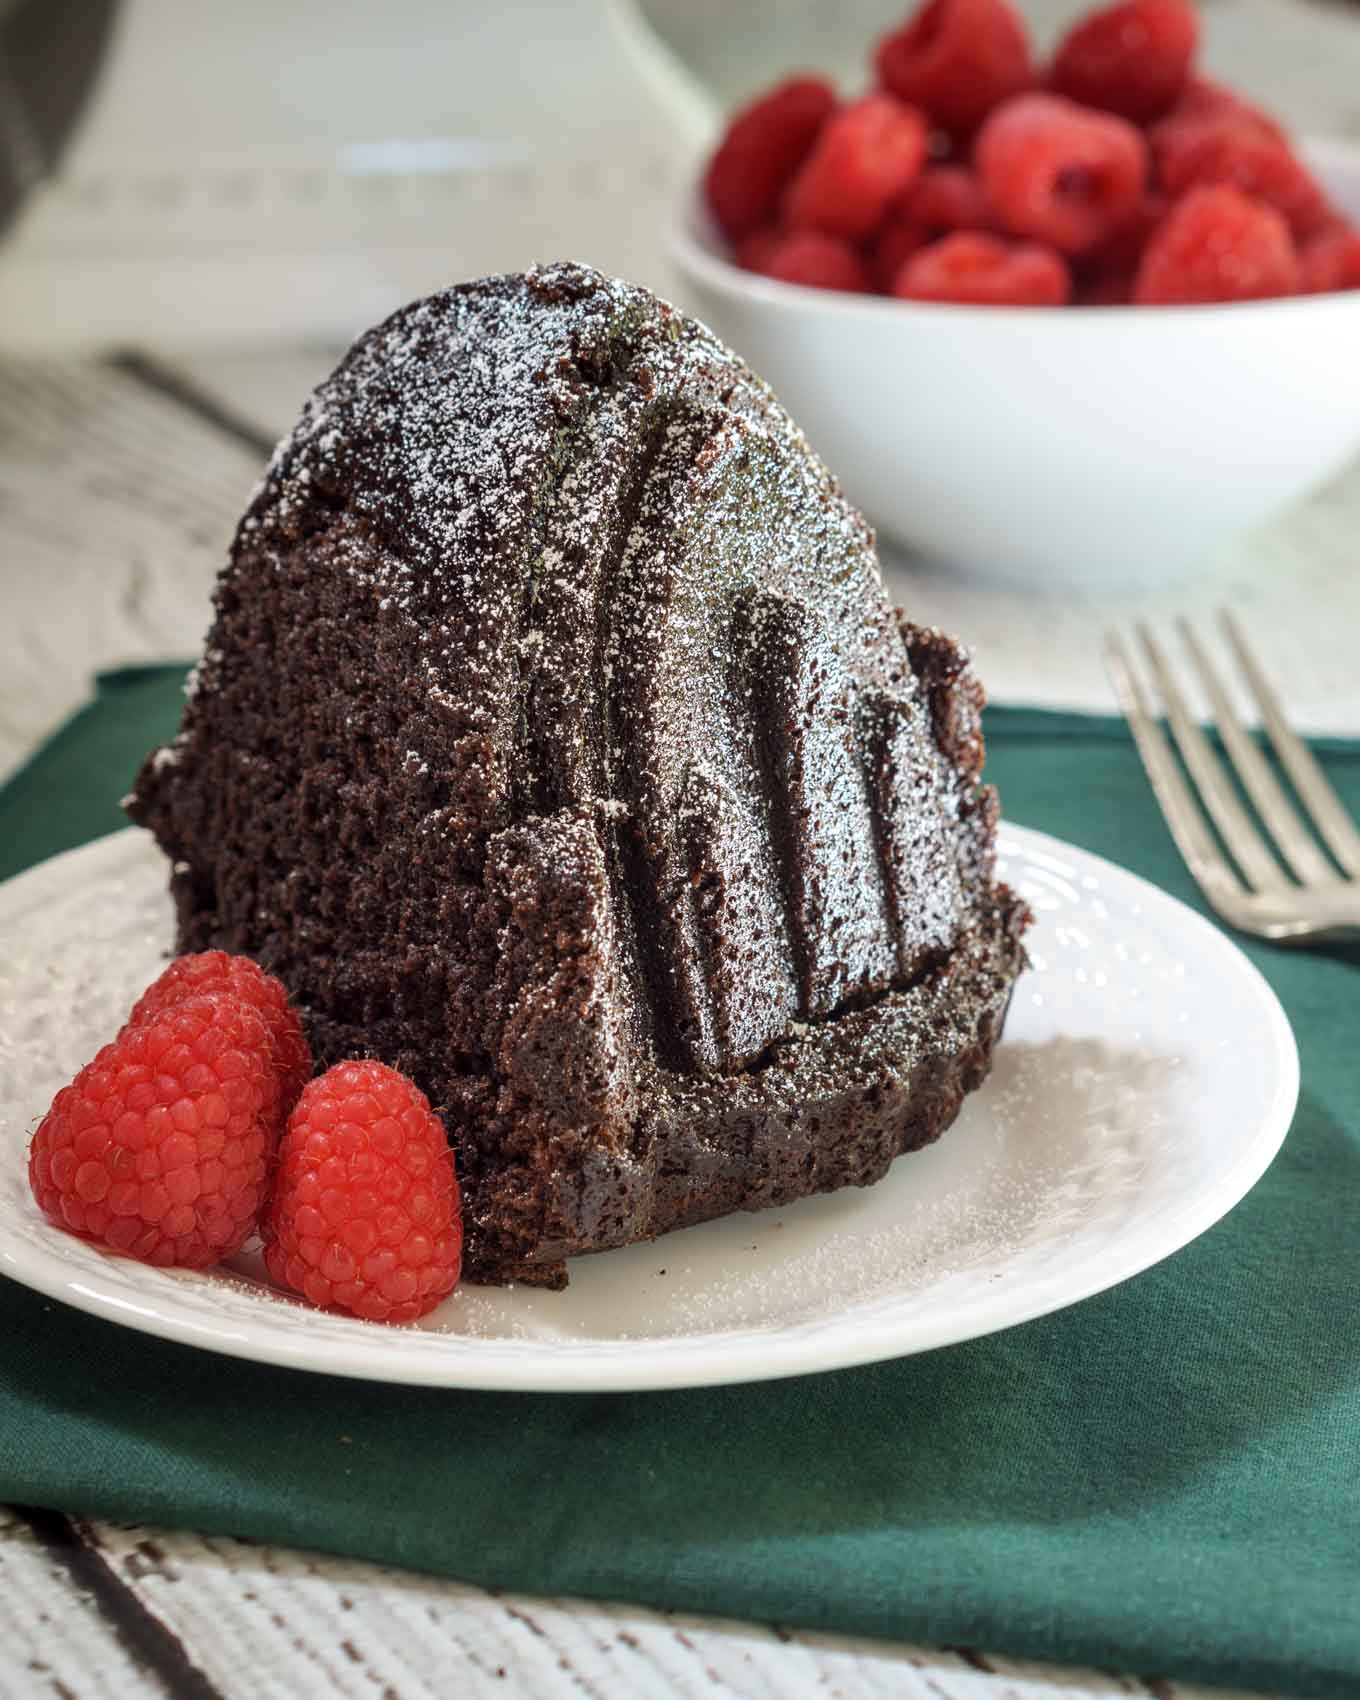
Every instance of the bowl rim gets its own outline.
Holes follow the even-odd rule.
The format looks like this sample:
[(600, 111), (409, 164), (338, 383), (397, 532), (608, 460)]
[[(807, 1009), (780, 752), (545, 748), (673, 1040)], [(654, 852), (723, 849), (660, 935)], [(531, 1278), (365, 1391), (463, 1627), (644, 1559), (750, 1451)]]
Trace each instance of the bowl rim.
[[(991, 322), (1017, 317), (1032, 325), (1037, 316), (1049, 323), (1053, 320), (1126, 324), (1203, 321), (1210, 316), (1278, 315), (1348, 301), (1360, 311), (1360, 289), (1214, 303), (1190, 303), (1167, 306), (1070, 304), (1058, 311), (1032, 306), (913, 301), (790, 283), (747, 271), (723, 254), (725, 243), (706, 204), (700, 181), (686, 191), (666, 227), (667, 246), (681, 271), (726, 294), (787, 312), (813, 305), (844, 318), (891, 316), (899, 322), (936, 318), (942, 308), (955, 319), (972, 317)], [(1335, 135), (1300, 137), (1295, 145), (1320, 175), (1354, 173), (1356, 195), (1360, 198), (1360, 146)]]

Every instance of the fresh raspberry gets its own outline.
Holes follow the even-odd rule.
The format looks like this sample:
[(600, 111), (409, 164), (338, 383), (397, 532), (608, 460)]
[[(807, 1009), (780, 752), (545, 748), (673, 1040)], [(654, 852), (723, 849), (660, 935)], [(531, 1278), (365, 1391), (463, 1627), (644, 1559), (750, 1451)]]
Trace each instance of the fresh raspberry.
[(706, 197), (719, 224), (730, 240), (738, 241), (772, 219), (787, 184), (810, 150), (819, 130), (837, 104), (830, 84), (820, 77), (802, 76), (787, 80), (743, 109), (731, 122), (709, 164), (704, 181)]
[(825, 123), (812, 150), (791, 183), (783, 204), (788, 224), (855, 239), (866, 237), (881, 223), (891, 203), (917, 178), (928, 152), (928, 130), (921, 112), (886, 94), (874, 94), (847, 106)]
[(1110, 237), (1083, 257), (1083, 273), (1088, 278), (1111, 274), (1124, 277), (1130, 283), (1151, 234), (1166, 216), (1169, 205), (1165, 197), (1153, 191), (1148, 191), (1130, 219), (1113, 232)]
[(1169, 121), (1156, 127), (1151, 140), (1160, 183), (1173, 199), (1196, 185), (1229, 184), (1276, 207), (1286, 217), (1296, 238), (1301, 240), (1319, 232), (1336, 218), (1324, 194), (1284, 140), (1268, 135), (1252, 124), (1230, 117)]
[(185, 999), (122, 1030), (57, 1096), (30, 1143), (29, 1182), (42, 1211), (58, 1225), (135, 1259), (161, 1266), (204, 1268), (237, 1251), (253, 1229), (261, 1206), (274, 1135), (267, 1113), (276, 1091), (269, 1032), (257, 1009), (228, 992)]
[(874, 284), (883, 293), (891, 293), (893, 285), (907, 259), (932, 240), (932, 233), (913, 221), (901, 217), (891, 219), (874, 238), (869, 251), (869, 269)]
[(890, 217), (874, 239), (868, 258), (875, 284), (885, 293), (890, 293), (905, 261), (914, 253), (940, 237), (962, 229), (996, 230), (996, 220), (974, 172), (959, 163), (928, 164), (914, 185), (899, 198)]
[(754, 231), (737, 245), (734, 256), (737, 264), (743, 268), (755, 272), (763, 272), (768, 261), (786, 238), (786, 233), (777, 226), (769, 225)]
[(879, 41), (876, 51), (877, 72), (883, 86), (901, 98), (918, 104), (945, 130), (970, 133), (996, 105), (1033, 83), (1024, 23), (1006, 0), (929, 0), (905, 24)]
[(1296, 294), (1300, 285), (1299, 266), (1287, 223), (1277, 209), (1227, 184), (1194, 187), (1180, 200), (1148, 242), (1135, 281), (1133, 300), (1141, 305), (1221, 302)]
[(1021, 95), (1001, 106), (988, 118), (977, 138), (974, 154), (983, 188), (1004, 227), (1014, 234), (1046, 242), (1068, 254), (1080, 254), (1097, 246), (1135, 216), (1145, 191), (1149, 158), (1143, 136), (1126, 119), (1080, 107), (1056, 95)]
[(249, 957), (212, 950), (175, 958), (142, 996), (130, 1015), (128, 1025), (138, 1024), (189, 998), (227, 991), (253, 1008), (265, 1022), (272, 1041), (274, 1064), (279, 1080), (279, 1118), (281, 1127), (315, 1065), (299, 1018), (282, 983)]
[(962, 229), (995, 229), (996, 219), (978, 177), (966, 166), (951, 163), (927, 165), (915, 183), (898, 201), (895, 211), (902, 219), (917, 223), (934, 236)]
[(281, 1144), (275, 1182), (262, 1224), (266, 1264), (274, 1282), (303, 1294), (312, 1304), (377, 1321), (406, 1322), (428, 1313), (452, 1291), (460, 1274), (462, 1241), (460, 1196), (447, 1135), (424, 1095), (404, 1076), (374, 1060), (338, 1063), (303, 1089)]
[(1052, 87), (1072, 100), (1144, 123), (1168, 110), (1182, 90), (1197, 46), (1198, 24), (1193, 10), (1182, 0), (1122, 0), (1081, 20), (1060, 43), (1052, 67)]
[(1269, 114), (1231, 90), (1206, 78), (1190, 75), (1170, 111), (1151, 128), (1150, 137), (1153, 141), (1160, 124), (1174, 123), (1185, 118), (1234, 118), (1250, 127), (1283, 141), (1288, 140), (1285, 131)]
[(816, 230), (794, 230), (782, 236), (756, 269), (764, 275), (789, 283), (818, 288), (857, 292), (869, 290), (872, 286), (870, 275), (857, 251), (844, 239)]
[(1300, 250), (1299, 260), (1303, 290), (1308, 293), (1322, 293), (1360, 289), (1360, 231), (1346, 226), (1338, 226), (1325, 230), (1305, 243)]
[(928, 246), (909, 258), (895, 281), (892, 294), (907, 299), (991, 305), (1054, 306), (1065, 304), (1070, 294), (1070, 277), (1062, 258), (1052, 250), (1032, 243), (1013, 244), (984, 232), (956, 232)]

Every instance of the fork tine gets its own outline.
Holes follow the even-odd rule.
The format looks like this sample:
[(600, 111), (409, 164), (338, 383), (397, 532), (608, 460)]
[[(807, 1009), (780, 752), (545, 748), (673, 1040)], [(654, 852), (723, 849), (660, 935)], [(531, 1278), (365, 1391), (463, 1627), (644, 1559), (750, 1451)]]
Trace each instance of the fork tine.
[(1261, 818), (1294, 873), (1302, 883), (1335, 881), (1336, 874), (1317, 846), (1254, 743), (1246, 733), (1228, 697), (1219, 674), (1186, 618), (1178, 620), (1178, 629), (1212, 706), (1219, 732), (1232, 763)]
[(1107, 667), (1146, 771), (1169, 828), (1185, 862), (1212, 905), (1232, 919), (1247, 893), (1214, 841), (1183, 778), (1157, 719), (1151, 712), (1121, 640), (1112, 632), (1106, 635)]
[(1288, 725), (1281, 704), (1247, 644), (1245, 637), (1233, 615), (1226, 609), (1221, 612), (1222, 626), (1254, 695), (1277, 754), (1299, 796), (1339, 864), (1352, 876), (1360, 877), (1360, 833), (1309, 750)]
[(1146, 626), (1140, 623), (1138, 633), (1162, 696), (1173, 735), (1205, 805), (1229, 851), (1253, 890), (1279, 892), (1289, 889), (1283, 873), (1240, 804), (1223, 767), (1188, 710), (1162, 650)]

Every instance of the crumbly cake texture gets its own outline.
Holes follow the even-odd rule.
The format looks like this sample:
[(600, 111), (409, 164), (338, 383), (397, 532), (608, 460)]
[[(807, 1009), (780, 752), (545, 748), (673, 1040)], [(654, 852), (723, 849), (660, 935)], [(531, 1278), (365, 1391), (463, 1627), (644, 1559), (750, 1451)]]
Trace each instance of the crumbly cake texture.
[(406, 308), (363, 337), (309, 401), (239, 525), (178, 738), (146, 760), (128, 808), (170, 856), (180, 949), (245, 951), (282, 979), (299, 1005), (319, 1063), (372, 1055), (414, 1078), (446, 1122), (464, 1189), (468, 1275), (563, 1284), (565, 1259), (713, 1217), (881, 1177), (893, 1157), (935, 1139), (986, 1074), (1023, 954), (1024, 905), (993, 879), (996, 794), (981, 785), (980, 691), (951, 641), (906, 623), (884, 597), (870, 531), (763, 383), (705, 329), (642, 289), (564, 263), (458, 286)]

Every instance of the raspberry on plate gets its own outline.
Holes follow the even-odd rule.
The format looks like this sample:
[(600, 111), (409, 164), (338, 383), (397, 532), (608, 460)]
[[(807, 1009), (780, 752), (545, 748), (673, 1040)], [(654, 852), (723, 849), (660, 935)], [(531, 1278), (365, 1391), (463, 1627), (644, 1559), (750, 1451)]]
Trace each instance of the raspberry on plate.
[(1198, 23), (1193, 9), (1182, 0), (1121, 0), (1079, 21), (1059, 45), (1052, 68), (1052, 85), (1057, 91), (1082, 104), (1097, 107), (1144, 124), (1172, 106), (1184, 86), (1197, 45)]
[(1171, 120), (1155, 127), (1150, 137), (1161, 186), (1174, 198), (1196, 185), (1229, 184), (1276, 207), (1286, 217), (1296, 238), (1301, 240), (1319, 232), (1335, 220), (1335, 215), (1321, 189), (1284, 140), (1230, 115), (1219, 118)]
[(1299, 258), (1302, 289), (1308, 293), (1322, 293), (1360, 289), (1360, 230), (1337, 225), (1320, 233), (1301, 246)]
[(57, 1096), (32, 1138), (29, 1157), (30, 1186), (41, 1209), (56, 1224), (128, 1256), (154, 1265), (205, 1268), (238, 1251), (255, 1226), (263, 1197), (275, 1130), (269, 1119), (278, 1093), (268, 1029), (256, 1008), (229, 991), (182, 999), (127, 1026)]
[(279, 1124), (285, 1121), (302, 1088), (313, 1072), (313, 1060), (300, 1020), (282, 983), (250, 958), (216, 949), (175, 958), (134, 1005), (127, 1025), (140, 1024), (187, 998), (228, 991), (255, 1009), (265, 1023), (272, 1042), (274, 1066), (279, 1078)]
[(1295, 294), (1300, 286), (1299, 264), (1286, 220), (1275, 208), (1226, 184), (1192, 188), (1175, 206), (1147, 244), (1135, 281), (1133, 301), (1140, 305), (1224, 302)]
[(791, 231), (780, 236), (752, 269), (783, 282), (834, 290), (861, 292), (871, 289), (870, 276), (864, 262), (851, 244), (842, 238), (821, 231), (808, 229)]
[(344, 1311), (365, 1319), (397, 1323), (416, 1319), (436, 1307), (455, 1287), (461, 1268), (462, 1230), (460, 1195), (447, 1136), (424, 1094), (408, 1079), (376, 1060), (340, 1062), (307, 1085), (294, 1109), (280, 1149), (274, 1186), (261, 1226), (267, 1268), (277, 1284), (296, 1291), (319, 1308)]
[(970, 133), (997, 104), (1033, 83), (1024, 23), (1007, 0), (928, 0), (902, 27), (880, 39), (874, 56), (881, 85), (903, 99), (921, 106), (940, 127), (958, 133)]
[(811, 148), (821, 126), (837, 104), (830, 84), (820, 77), (802, 76), (787, 80), (743, 109), (732, 121), (708, 166), (704, 184), (707, 200), (722, 230), (736, 242), (772, 219), (787, 184)]
[(887, 94), (874, 94), (849, 105), (825, 123), (812, 150), (788, 188), (783, 204), (785, 217), (791, 226), (815, 229), (856, 240), (867, 236), (881, 223), (891, 203), (917, 178), (928, 152), (928, 132), (921, 112)]
[(1125, 119), (1079, 106), (1057, 95), (1020, 95), (997, 109), (986, 121), (976, 141), (975, 158), (982, 185), (1004, 228), (1012, 233), (1048, 243), (1067, 254), (1079, 254), (1098, 246), (1135, 215), (1144, 197), (1148, 173), (1148, 151), (1141, 133)]
[(894, 282), (892, 293), (904, 299), (989, 305), (1058, 306), (1070, 299), (1070, 276), (1060, 255), (1035, 243), (1012, 243), (983, 232), (957, 232), (921, 250), (908, 259)]

